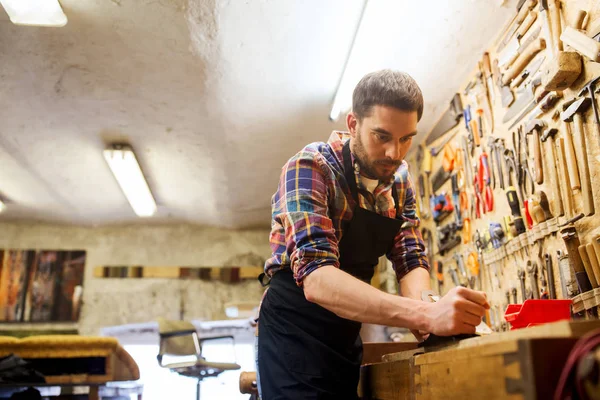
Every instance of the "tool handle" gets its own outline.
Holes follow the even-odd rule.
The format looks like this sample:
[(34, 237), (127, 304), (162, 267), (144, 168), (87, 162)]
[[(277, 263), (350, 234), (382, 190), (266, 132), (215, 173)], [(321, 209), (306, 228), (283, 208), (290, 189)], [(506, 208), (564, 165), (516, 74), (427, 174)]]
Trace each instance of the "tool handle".
[(533, 224), (533, 219), (531, 214), (532, 210), (531, 209), (530, 200), (525, 198), (524, 202), (523, 213), (525, 217), (525, 221), (527, 222), (527, 227), (532, 230)]
[(545, 254), (546, 262), (546, 274), (548, 283), (549, 297), (551, 299), (556, 299), (556, 294), (554, 276), (552, 264), (552, 259), (549, 254)]
[(525, 232), (525, 224), (521, 212), (518, 198), (517, 193), (515, 187), (512, 186), (507, 188), (506, 194), (513, 218), (513, 221), (517, 235), (519, 235)]
[(584, 293), (593, 289), (587, 275), (585, 271), (583, 272), (575, 272), (575, 276), (580, 293)]
[(597, 257), (596, 252), (592, 243), (589, 243), (585, 245), (586, 252), (587, 252), (594, 278), (595, 278), (596, 282), (600, 285), (600, 264)]
[(422, 167), (424, 172), (428, 174), (431, 173), (432, 169), (432, 157), (430, 152), (429, 151), (425, 151), (422, 163)]
[(577, 157), (575, 151), (573, 140), (573, 135), (570, 131), (569, 126), (566, 122), (563, 121), (564, 131), (564, 138), (566, 141), (566, 159), (568, 168), (569, 182), (570, 186), (572, 190), (578, 190), (581, 188), (580, 177), (578, 168), (577, 163)]
[(239, 380), (239, 388), (241, 393), (246, 394), (258, 394), (256, 372), (241, 372)]
[(521, 85), (523, 82), (527, 77), (528, 76), (524, 73), (521, 74), (519, 74), (515, 79), (514, 78), (510, 84), (511, 89), (514, 89)]
[(574, 211), (573, 206), (573, 202), (572, 193), (569, 189), (569, 174), (566, 160), (566, 156), (564, 138), (560, 137), (557, 142), (557, 148), (559, 160), (558, 166), (559, 166), (561, 174), (561, 178), (563, 185), (561, 190), (564, 196), (563, 198), (564, 210), (567, 216), (570, 217), (572, 216)]
[(553, 41), (553, 37), (551, 29), (551, 20), (550, 15), (547, 9), (543, 10), (540, 10), (540, 16), (542, 28), (543, 36), (547, 42), (548, 48), (549, 58), (553, 58), (556, 56), (555, 51), (555, 47)]
[(588, 216), (593, 215), (595, 211), (591, 181), (587, 150), (586, 140), (584, 132), (584, 123), (582, 115), (579, 112), (573, 115), (572, 125), (574, 132), (574, 144), (579, 152), (577, 159), (580, 170), (581, 188), (583, 203), (583, 212)]
[(510, 68), (504, 75), (502, 81), (503, 85), (507, 85), (510, 81), (516, 77), (535, 56), (538, 53), (546, 47), (546, 44), (543, 38), (539, 38), (531, 44), (515, 61)]
[[(600, 18), (596, 18), (595, 20), (588, 24), (587, 29), (588, 36), (597, 38), (598, 40), (598, 36), (600, 33)], [(582, 28), (587, 28), (584, 26), (582, 26)]]
[(569, 262), (571, 267), (575, 273), (575, 277), (580, 291), (582, 293), (586, 292), (592, 289), (592, 286), (590, 280), (587, 275), (582, 259), (579, 253), (580, 242), (575, 227), (568, 227), (561, 230), (561, 235), (565, 243), (568, 254)]
[(492, 64), (492, 73), (494, 78), (493, 78), (496, 84), (499, 89), (502, 87), (502, 75), (500, 71), (498, 59), (495, 59), (493, 63)]
[(456, 287), (461, 286), (460, 279), (459, 281), (458, 275), (456, 269), (452, 268), (450, 268), (450, 274), (453, 282)]
[(519, 27), (517, 31), (517, 38), (520, 39), (525, 35), (531, 26), (535, 21), (537, 17), (537, 13), (533, 11), (528, 13), (526, 17)]
[(584, 56), (595, 62), (600, 62), (600, 42), (597, 42), (583, 33), (570, 27), (566, 27), (560, 38), (564, 43), (571, 47)]
[(539, 202), (533, 198), (529, 200), (529, 204), (530, 212), (533, 218), (535, 223), (538, 224), (543, 222), (547, 219), (546, 218), (545, 214)]
[(457, 253), (456, 255), (455, 253), (455, 257), (457, 264), (458, 268), (462, 276), (467, 277), (469, 277), (468, 276), (464, 262), (463, 256), (462, 255)]
[(598, 287), (598, 283), (594, 274), (589, 256), (585, 245), (579, 245), (578, 250), (580, 256), (586, 273), (593, 289)]
[(541, 152), (540, 145), (540, 135), (537, 129), (534, 132), (534, 158), (535, 164), (534, 168), (535, 168), (534, 172), (535, 180), (538, 185), (543, 183), (544, 178), (543, 175), (543, 165)]
[(579, 290), (573, 269), (568, 255), (563, 254), (559, 254), (558, 259), (558, 264), (560, 276), (562, 293), (564, 298), (571, 298), (578, 294)]
[(521, 290), (522, 299), (523, 303), (526, 299), (527, 301), (527, 294), (525, 282), (525, 276), (524, 271), (520, 270), (521, 272), (521, 274), (519, 278)]
[(470, 127), (473, 139), (476, 146), (480, 148), (481, 144), (479, 133), (479, 126), (478, 121), (475, 117), (470, 120)]
[(528, 0), (528, 4), (523, 4), (519, 10), (516, 17), (515, 18), (515, 24), (521, 24), (526, 18), (529, 13), (530, 10), (534, 7), (535, 3), (536, 2), (532, 0)]
[(554, 197), (552, 202), (554, 214), (556, 216), (560, 216), (564, 215), (564, 211), (561, 190), (559, 172), (559, 161), (557, 157), (554, 138), (549, 138), (547, 141), (545, 156), (547, 161), (547, 171), (550, 178), (550, 185), (554, 190)]
[(584, 10), (579, 10), (578, 9), (571, 20), (571, 27), (577, 30), (582, 29), (585, 18), (587, 16), (587, 12)]
[(531, 288), (533, 296), (534, 299), (538, 299), (540, 298), (540, 294), (539, 287), (537, 279), (537, 267), (535, 263), (532, 268), (528, 268), (528, 273), (529, 275)]
[(552, 38), (553, 43), (554, 47), (555, 55), (558, 55), (559, 52), (563, 50), (562, 42), (561, 42), (560, 38), (562, 30), (561, 28), (560, 5), (559, 0), (549, 0), (549, 12), (551, 24)]
[(492, 75), (492, 70), (489, 52), (485, 52), (483, 55), (482, 64), (485, 77), (488, 78)]

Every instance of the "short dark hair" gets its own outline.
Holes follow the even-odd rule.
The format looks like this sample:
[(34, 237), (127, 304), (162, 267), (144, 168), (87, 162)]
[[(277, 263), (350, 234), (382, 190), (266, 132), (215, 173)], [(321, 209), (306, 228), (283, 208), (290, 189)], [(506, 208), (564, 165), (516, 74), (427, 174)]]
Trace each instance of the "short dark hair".
[(409, 112), (416, 111), (420, 121), (423, 113), (423, 98), (422, 93), (417, 83), (409, 74), (403, 72), (386, 69), (367, 74), (361, 79), (353, 91), (352, 106), (353, 113), (359, 121), (369, 115), (373, 106), (386, 106)]

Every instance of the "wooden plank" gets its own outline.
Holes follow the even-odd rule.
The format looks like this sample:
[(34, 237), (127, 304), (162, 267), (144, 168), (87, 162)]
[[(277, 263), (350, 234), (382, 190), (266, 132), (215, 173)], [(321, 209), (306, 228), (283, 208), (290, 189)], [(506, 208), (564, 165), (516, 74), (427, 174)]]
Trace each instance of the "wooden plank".
[[(457, 399), (478, 398), (489, 400), (498, 399), (523, 399), (522, 394), (509, 394), (505, 388), (505, 364), (503, 355), (493, 355), (469, 359), (465, 359), (452, 362), (437, 363), (419, 366), (419, 373), (414, 375), (414, 399), (444, 400), (452, 398)], [(510, 377), (514, 378), (515, 371), (509, 371)]]
[(600, 321), (584, 321), (570, 322), (567, 321), (478, 338), (464, 340), (469, 344), (445, 350), (413, 355), (417, 348), (384, 355), (384, 362), (365, 365), (361, 368), (361, 380), (359, 389), (365, 394), (365, 398), (380, 399), (452, 399), (472, 398), (476, 394), (477, 398), (494, 399), (547, 399), (552, 397), (558, 377), (572, 347), (579, 337), (599, 326)]
[(179, 278), (179, 268), (175, 268), (167, 266), (162, 267), (160, 266), (154, 266), (150, 267), (143, 267), (143, 278)]
[[(410, 359), (412, 356), (416, 356), (416, 365), (455, 359), (467, 359), (482, 356), (514, 352), (518, 350), (518, 340), (525, 338), (579, 337), (590, 331), (600, 327), (600, 321), (561, 321), (555, 323), (547, 324), (529, 328), (466, 339), (460, 342), (454, 348), (423, 354), (418, 354), (423, 350), (414, 348), (396, 353), (391, 352), (382, 356), (382, 361), (397, 361)], [(460, 351), (467, 348), (473, 350), (468, 352)]]
[(449, 362), (459, 360), (468, 360), (476, 358), (499, 355), (518, 351), (518, 342), (513, 340), (512, 341), (508, 341), (465, 348), (454, 348), (447, 350), (442, 350), (429, 353), (420, 354), (415, 356), (415, 364), (420, 365), (443, 362)]
[(365, 342), (363, 345), (363, 357), (362, 364), (381, 363), (383, 355), (417, 349), (418, 343), (414, 342)]
[(403, 361), (397, 361), (371, 364), (361, 367), (361, 375), (358, 392), (360, 397), (366, 399), (393, 399), (410, 400), (410, 367), (408, 359)]
[(103, 278), (104, 276), (104, 267), (102, 266), (97, 266), (93, 268), (93, 277), (96, 278)]
[(524, 339), (562, 337), (581, 337), (586, 333), (596, 329), (600, 328), (600, 320), (591, 320), (587, 321), (561, 321), (535, 326), (529, 328), (513, 330), (513, 331), (495, 333), (490, 335), (481, 336), (463, 340), (459, 343), (458, 348), (464, 348), (478, 346), (485, 344), (490, 344), (512, 340)]
[(385, 362), (399, 361), (404, 360), (408, 360), (414, 356), (418, 354), (422, 354), (424, 350), (422, 349), (424, 348), (415, 348), (417, 349), (410, 350), (394, 353), (386, 354), (382, 356), (382, 361)]
[(240, 267), (240, 271), (239, 274), (240, 279), (257, 279), (258, 276), (264, 271), (264, 267), (262, 266), (249, 266), (245, 267)]

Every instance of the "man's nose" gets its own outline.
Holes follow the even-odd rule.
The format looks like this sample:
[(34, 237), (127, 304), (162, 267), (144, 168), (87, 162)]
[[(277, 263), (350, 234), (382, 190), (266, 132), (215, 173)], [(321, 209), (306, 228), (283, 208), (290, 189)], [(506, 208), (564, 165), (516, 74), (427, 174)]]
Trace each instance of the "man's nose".
[(401, 159), (401, 154), (402, 148), (400, 144), (398, 143), (391, 143), (386, 149), (386, 157), (392, 160), (396, 161)]

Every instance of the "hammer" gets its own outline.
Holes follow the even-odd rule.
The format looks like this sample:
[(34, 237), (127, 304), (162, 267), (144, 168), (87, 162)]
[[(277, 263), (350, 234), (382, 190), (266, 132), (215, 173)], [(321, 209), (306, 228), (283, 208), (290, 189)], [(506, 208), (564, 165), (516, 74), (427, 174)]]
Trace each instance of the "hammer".
[(542, 157), (540, 147), (540, 136), (541, 132), (546, 126), (545, 122), (539, 119), (532, 119), (527, 125), (524, 132), (528, 135), (533, 134), (534, 136), (534, 160), (535, 162), (533, 174), (537, 184), (543, 184), (543, 168)]
[(551, 59), (546, 65), (542, 80), (542, 84), (545, 91), (561, 91), (570, 87), (576, 80), (582, 72), (582, 60), (580, 55), (576, 52), (563, 51), (561, 31), (560, 2), (557, 0), (540, 0), (540, 15), (542, 22), (542, 27), (546, 40), (549, 44), (549, 52)]
[(583, 211), (588, 216), (594, 214), (595, 210), (592, 191), (586, 144), (584, 130), (584, 123), (582, 114), (590, 107), (591, 99), (586, 97), (582, 97), (565, 103), (566, 109), (560, 114), (563, 121), (571, 123), (574, 132), (573, 136), (575, 148), (579, 150), (579, 154), (576, 156), (579, 166), (581, 182), (581, 188), (583, 199)]
[(548, 143), (546, 146), (546, 160), (550, 162), (547, 166), (547, 171), (550, 178), (550, 185), (554, 190), (554, 199), (553, 203), (554, 207), (554, 214), (558, 216), (564, 215), (564, 212), (558, 172), (558, 161), (555, 149), (555, 136), (558, 132), (558, 130), (554, 128), (546, 130), (540, 138), (542, 142)]
[(582, 97), (586, 92), (590, 95), (592, 107), (593, 109), (596, 122), (596, 127), (600, 136), (600, 118), (598, 108), (595, 101), (595, 95), (596, 83), (600, 80), (600, 76), (597, 77), (592, 79), (586, 83), (579, 93), (577, 97)]

